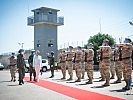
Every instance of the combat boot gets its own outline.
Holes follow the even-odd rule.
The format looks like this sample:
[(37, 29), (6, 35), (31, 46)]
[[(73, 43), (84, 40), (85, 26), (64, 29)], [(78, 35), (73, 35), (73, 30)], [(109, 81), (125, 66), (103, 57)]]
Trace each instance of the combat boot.
[(117, 83), (121, 83), (121, 79), (119, 78), (114, 82)]
[(81, 79), (79, 78), (74, 82), (81, 82)]
[(70, 77), (70, 78), (66, 80), (69, 81), (73, 80), (71, 76)]
[(109, 81), (105, 81), (107, 82), (102, 86), (110, 86)]
[(131, 79), (124, 81), (126, 82), (126, 86), (121, 89), (126, 90), (130, 90), (131, 88)]
[(99, 80), (100, 81), (105, 81), (105, 79), (101, 78), (103, 79)]
[(93, 83), (91, 78), (90, 80), (89, 78), (89, 81), (85, 83), (88, 84), (92, 84)]
[(62, 77), (61, 80), (66, 79), (63, 75), (63, 79)]
[(115, 79), (113, 74), (110, 79)]
[(11, 81), (13, 81), (13, 77), (12, 76)]
[(80, 78), (83, 79), (84, 79), (84, 75)]
[(16, 77), (15, 76), (13, 82), (15, 82), (16, 81)]
[(54, 73), (50, 73), (53, 74), (48, 78), (53, 78), (54, 77)]

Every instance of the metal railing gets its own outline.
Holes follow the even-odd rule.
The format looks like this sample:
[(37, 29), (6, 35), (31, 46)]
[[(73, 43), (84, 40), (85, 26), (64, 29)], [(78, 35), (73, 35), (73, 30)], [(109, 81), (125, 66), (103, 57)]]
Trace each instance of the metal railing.
[(26, 24), (30, 25), (33, 25), (39, 23), (39, 22), (44, 23), (51, 24), (64, 25), (64, 17), (51, 16), (45, 15), (41, 15), (35, 18), (34, 16), (32, 16), (28, 17), (27, 19), (28, 23)]

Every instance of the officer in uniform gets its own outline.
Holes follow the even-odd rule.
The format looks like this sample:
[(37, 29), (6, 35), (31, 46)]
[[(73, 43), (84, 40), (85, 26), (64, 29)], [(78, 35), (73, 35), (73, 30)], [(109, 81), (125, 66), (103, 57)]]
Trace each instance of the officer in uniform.
[(93, 82), (92, 83), (93, 77), (93, 67), (94, 61), (93, 60), (94, 56), (93, 45), (92, 43), (89, 43), (88, 48), (85, 52), (85, 56), (86, 68), (87, 73), (89, 80), (89, 81), (85, 83), (87, 84), (92, 84)]
[(64, 49), (59, 55), (59, 63), (61, 67), (62, 75), (63, 73), (63, 78), (60, 79), (66, 79), (66, 54)]
[(73, 47), (71, 46), (69, 46), (69, 49), (66, 54), (67, 54), (66, 57), (66, 64), (68, 68), (68, 73), (70, 77), (71, 78), (67, 79), (69, 81), (73, 79), (73, 62), (72, 61), (74, 56)]
[(14, 81), (15, 83), (16, 79), (16, 74), (15, 76), (16, 70), (16, 60), (14, 55), (16, 54), (14, 53), (11, 54), (13, 55), (9, 58), (10, 62), (10, 66), (9, 64), (10, 68), (11, 77), (11, 81)]
[(17, 65), (19, 76), (19, 85), (25, 84), (24, 83), (24, 81), (23, 80), (25, 76), (25, 68), (26, 64), (25, 66), (24, 54), (24, 50), (22, 49), (20, 49), (18, 53), (19, 53), (17, 56)]
[(54, 53), (55, 52), (51, 51), (51, 55), (47, 55), (47, 56), (49, 60), (50, 68), (51, 72), (51, 76), (48, 78), (53, 78), (54, 76), (54, 61), (55, 63)]
[(32, 81), (32, 75), (33, 73), (34, 81), (37, 81), (35, 80), (36, 78), (36, 73), (34, 68), (33, 67), (33, 59), (35, 51), (36, 50), (32, 50), (31, 52), (31, 56), (30, 54), (28, 61), (30, 69), (30, 81)]
[(126, 86), (122, 88), (125, 90), (130, 90), (131, 88), (131, 81), (132, 67), (132, 57), (131, 59), (133, 47), (131, 43), (131, 41), (128, 37), (127, 39), (126, 37), (125, 42), (123, 45), (122, 50), (122, 66), (124, 81), (126, 82)]
[(105, 79), (106, 82), (105, 83), (103, 86), (109, 86), (110, 85), (109, 80), (110, 82), (110, 67), (111, 63), (110, 59), (111, 55), (111, 47), (107, 44), (109, 44), (109, 40), (105, 39), (103, 43), (103, 46), (100, 46), (101, 52), (102, 52), (101, 55), (101, 67), (103, 68), (103, 72)]
[(114, 82), (117, 83), (121, 83), (122, 75), (122, 61), (121, 63), (122, 59), (121, 57), (122, 53), (121, 50), (121, 46), (117, 46), (119, 47), (115, 48), (114, 53), (114, 58), (115, 66), (115, 70), (117, 78), (118, 79)]
[(82, 58), (83, 54), (80, 46), (79, 47), (78, 45), (77, 50), (75, 53), (74, 57), (75, 69), (76, 75), (78, 79), (74, 82), (81, 82), (81, 63), (83, 56)]

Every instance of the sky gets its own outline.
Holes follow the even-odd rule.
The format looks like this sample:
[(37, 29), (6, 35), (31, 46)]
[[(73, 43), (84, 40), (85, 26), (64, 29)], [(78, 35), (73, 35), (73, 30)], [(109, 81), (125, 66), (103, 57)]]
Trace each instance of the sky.
[(34, 40), (34, 27), (32, 26), (27, 26), (27, 17), (32, 16), (34, 12), (31, 12), (31, 10), (42, 7), (47, 7), (52, 8), (59, 9), (58, 16), (63, 16), (64, 18), (64, 25), (58, 27), (58, 48), (61, 48), (66, 47), (69, 45), (74, 45), (74, 46), (86, 44), (89, 37), (94, 35), (100, 32), (103, 34), (108, 34), (112, 36), (112, 37), (116, 39), (116, 43), (121, 38), (121, 36), (123, 41), (125, 37), (130, 37), (133, 41), (133, 26), (129, 24), (129, 20), (133, 22), (133, 0), (0, 0), (0, 14), (1, 12), (0, 19), (0, 54), (2, 53), (18, 51), (21, 47), (19, 44), (25, 43), (23, 45), (24, 50), (25, 49), (31, 49), (33, 48)]

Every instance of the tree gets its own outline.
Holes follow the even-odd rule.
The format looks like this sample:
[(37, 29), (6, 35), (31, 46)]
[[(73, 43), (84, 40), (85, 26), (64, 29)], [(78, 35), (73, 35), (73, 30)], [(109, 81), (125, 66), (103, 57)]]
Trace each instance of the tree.
[(93, 43), (94, 47), (95, 56), (94, 59), (94, 63), (97, 64), (96, 55), (96, 50), (98, 50), (98, 47), (102, 45), (104, 39), (108, 39), (109, 41), (109, 45), (112, 46), (115, 44), (114, 38), (111, 36), (107, 34), (103, 34), (99, 33), (93, 36), (90, 36), (89, 41), (88, 39), (88, 44), (85, 45), (85, 48), (87, 48), (87, 46), (89, 43)]

